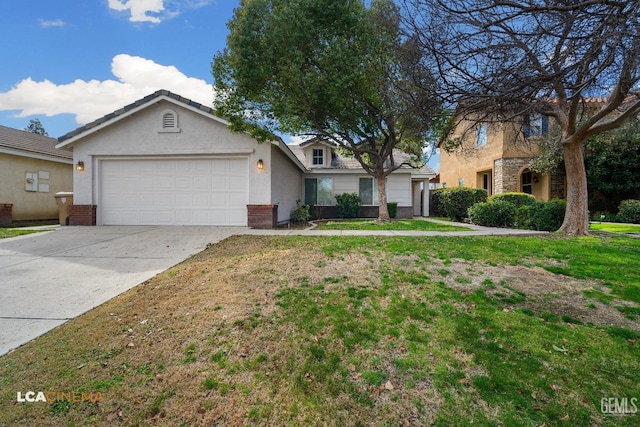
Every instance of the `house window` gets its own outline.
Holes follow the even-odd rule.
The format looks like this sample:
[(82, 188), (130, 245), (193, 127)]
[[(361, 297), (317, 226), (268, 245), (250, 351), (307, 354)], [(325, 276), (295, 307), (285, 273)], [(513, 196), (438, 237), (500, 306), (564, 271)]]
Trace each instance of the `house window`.
[(162, 112), (161, 117), (160, 129), (159, 132), (180, 132), (178, 125), (178, 116), (176, 112), (172, 110), (166, 110)]
[(486, 145), (487, 143), (487, 125), (485, 124), (481, 124), (477, 126), (476, 131), (476, 147), (481, 147)]
[(524, 130), (525, 137), (542, 137), (548, 135), (548, 117), (540, 114), (536, 114), (529, 116), (527, 122), (525, 123)]
[(323, 158), (324, 160), (324, 150), (322, 149), (313, 149), (312, 162), (313, 165), (323, 165), (324, 163)]
[(361, 205), (378, 205), (378, 189), (377, 182), (372, 178), (359, 178), (359, 194)]
[(532, 172), (527, 170), (526, 170), (522, 173), (521, 178), (521, 190), (523, 193), (532, 194)]
[(326, 206), (333, 205), (333, 178), (305, 178), (305, 204), (310, 205), (315, 205)]

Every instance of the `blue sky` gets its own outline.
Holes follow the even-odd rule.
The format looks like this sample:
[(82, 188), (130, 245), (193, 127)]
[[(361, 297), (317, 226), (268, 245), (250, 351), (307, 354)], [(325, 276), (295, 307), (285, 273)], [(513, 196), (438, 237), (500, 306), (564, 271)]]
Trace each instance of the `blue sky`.
[(227, 30), (226, 25), (239, 1), (216, 0), (4, 0), (0, 4), (0, 124), (19, 129), (25, 128), (31, 118), (38, 117), (51, 137), (58, 137), (86, 123), (160, 89), (167, 89), (210, 106), (212, 97), (210, 66), (213, 55), (225, 47)]
[[(124, 106), (160, 89), (166, 89), (206, 105), (211, 105), (213, 96), (210, 66), (214, 54), (226, 46), (227, 25), (240, 1), (232, 0), (1, 0), (0, 6), (0, 125), (23, 130), (32, 118), (38, 118), (51, 137), (58, 137), (78, 127)], [(429, 163), (437, 167), (437, 160)]]

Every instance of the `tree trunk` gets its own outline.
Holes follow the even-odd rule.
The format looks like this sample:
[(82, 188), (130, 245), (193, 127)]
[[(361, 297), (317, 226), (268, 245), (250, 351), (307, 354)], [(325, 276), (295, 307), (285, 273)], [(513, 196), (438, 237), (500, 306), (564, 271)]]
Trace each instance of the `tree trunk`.
[(563, 147), (563, 153), (566, 171), (567, 187), (567, 203), (564, 220), (562, 225), (558, 231), (571, 235), (587, 235), (589, 226), (588, 217), (588, 197), (586, 171), (584, 161), (583, 151), (584, 151), (582, 142), (578, 143), (565, 144)]
[(387, 222), (390, 221), (390, 218), (387, 205), (385, 175), (380, 173), (376, 178), (378, 186), (378, 190), (379, 212), (378, 221), (383, 221)]

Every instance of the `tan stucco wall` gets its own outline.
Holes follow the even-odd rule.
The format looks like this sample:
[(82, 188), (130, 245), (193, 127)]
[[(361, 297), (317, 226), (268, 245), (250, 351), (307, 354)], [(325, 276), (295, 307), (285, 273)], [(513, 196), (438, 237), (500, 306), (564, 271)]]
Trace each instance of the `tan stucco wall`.
[[(72, 184), (73, 166), (68, 164), (0, 153), (0, 203), (13, 203), (12, 216), (13, 221), (26, 220), (53, 219), (58, 218), (58, 208), (54, 196), (56, 192), (67, 191), (73, 191)], [(39, 179), (39, 183), (48, 185), (48, 192), (38, 192), (26, 191), (26, 172), (37, 173), (43, 171), (49, 172), (49, 180)]]
[[(474, 129), (463, 134), (462, 130), (469, 126), (469, 122), (463, 122), (457, 127), (461, 130), (453, 134), (453, 138), (459, 137), (463, 139), (461, 146), (450, 153), (441, 148), (440, 153), (440, 185), (450, 188), (459, 186), (460, 179), (464, 187), (483, 188), (482, 173), (491, 173), (490, 195), (510, 191), (520, 191), (520, 174), (528, 159), (537, 155), (538, 147), (535, 140), (523, 141), (512, 126), (497, 124), (488, 124), (487, 135), (487, 145), (480, 147), (476, 147), (476, 134)], [(550, 181), (548, 176), (533, 173), (538, 177), (539, 182), (532, 186), (534, 196), (539, 200), (548, 200), (550, 192)], [(518, 164), (516, 173), (507, 169), (507, 173), (511, 179), (502, 177), (504, 164), (509, 162)], [(496, 165), (498, 159), (508, 159), (507, 162), (501, 161)]]
[[(101, 160), (111, 157), (146, 156), (166, 156), (170, 157), (178, 155), (191, 156), (207, 155), (243, 157), (248, 159), (249, 171), (249, 204), (271, 204), (271, 178), (266, 168), (262, 170), (257, 169), (256, 164), (259, 158), (268, 166), (271, 162), (271, 144), (267, 143), (258, 144), (256, 140), (245, 134), (231, 133), (224, 124), (175, 104), (162, 100), (157, 103), (120, 120), (86, 137), (74, 144), (74, 162), (84, 161), (86, 169), (82, 172), (74, 171), (74, 204), (99, 205), (99, 168)], [(172, 133), (158, 132), (161, 127), (161, 117), (166, 110), (172, 110), (177, 113), (180, 132)], [(251, 152), (237, 155), (238, 151), (247, 151)]]

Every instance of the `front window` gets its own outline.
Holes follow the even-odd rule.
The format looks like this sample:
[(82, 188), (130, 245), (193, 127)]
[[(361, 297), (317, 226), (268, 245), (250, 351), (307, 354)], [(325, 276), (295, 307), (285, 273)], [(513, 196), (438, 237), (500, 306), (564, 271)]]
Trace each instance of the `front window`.
[(530, 171), (525, 171), (522, 173), (521, 180), (521, 190), (523, 193), (532, 194), (532, 172)]
[(324, 160), (324, 150), (322, 149), (313, 149), (312, 162), (313, 165), (323, 165), (324, 163), (323, 158)]
[(310, 205), (315, 205), (326, 206), (333, 205), (333, 178), (305, 178), (305, 204)]
[(372, 178), (359, 178), (359, 194), (361, 205), (378, 205), (378, 191), (377, 182)]

